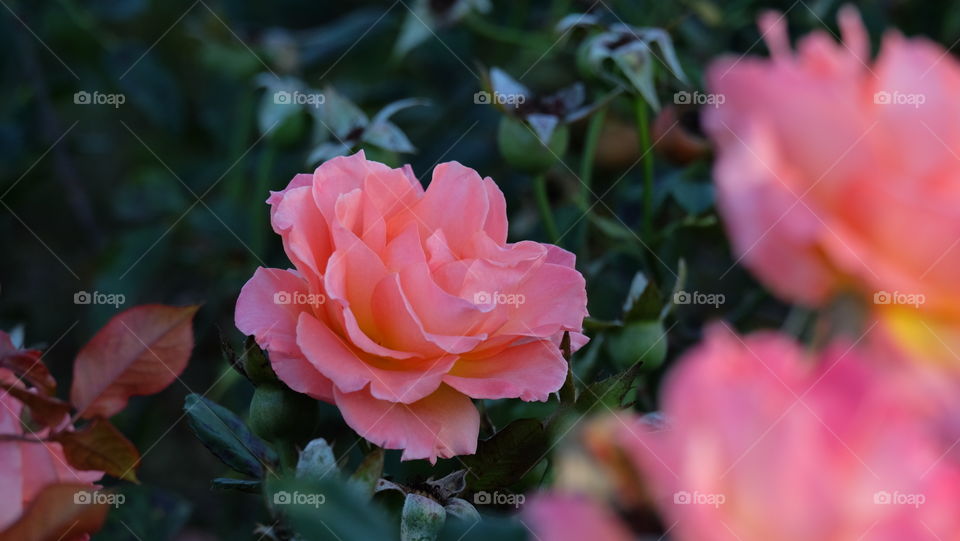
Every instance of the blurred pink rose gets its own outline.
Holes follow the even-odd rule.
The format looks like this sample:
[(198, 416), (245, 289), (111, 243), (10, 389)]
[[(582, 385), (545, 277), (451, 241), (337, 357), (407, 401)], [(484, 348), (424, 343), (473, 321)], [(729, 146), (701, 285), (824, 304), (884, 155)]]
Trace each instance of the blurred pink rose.
[[(960, 463), (953, 447), (957, 434), (955, 399), (947, 397), (926, 374), (903, 371), (901, 366), (863, 357), (875, 353), (834, 345), (817, 359), (809, 359), (794, 341), (774, 333), (758, 333), (743, 339), (717, 325), (709, 329), (704, 343), (689, 352), (669, 375), (664, 387), (661, 403), (667, 426), (656, 428), (637, 420), (620, 431), (620, 446), (631, 455), (648, 482), (650, 493), (674, 539), (690, 540), (852, 540), (955, 539), (960, 528), (956, 505), (960, 498)], [(944, 396), (955, 406), (948, 409)]]
[(365, 159), (363, 152), (325, 162), (312, 174), (296, 175), (287, 188), (270, 196), (272, 224), (296, 270), (260, 268), (243, 288), (236, 309), (236, 326), (268, 350), (275, 373), (293, 389), (338, 405), (347, 423), (363, 437), (383, 447), (404, 450), (403, 459), (430, 459), (475, 453), (480, 419), (471, 399), (517, 398), (542, 401), (562, 386), (568, 368), (558, 346), (564, 332), (570, 331), (574, 349), (587, 341), (579, 332), (587, 310), (584, 278), (574, 268), (574, 255), (557, 247), (528, 241), (508, 244), (505, 199), (493, 180), (453, 161), (436, 166), (429, 188), (424, 191), (409, 166), (397, 170)]
[(843, 8), (839, 17), (844, 43), (838, 43), (825, 31), (815, 32), (799, 41), (796, 53), (790, 49), (785, 18), (771, 12), (761, 17), (760, 27), (773, 57), (726, 58), (714, 63), (707, 74), (709, 91), (723, 97), (721, 106), (706, 107), (705, 126), (717, 147), (716, 176), (719, 209), (725, 220), (736, 254), (762, 280), (785, 299), (819, 306), (841, 290), (854, 290), (882, 307), (920, 308), (928, 316), (960, 318), (960, 280), (955, 279), (960, 260), (960, 129), (960, 64), (939, 45), (922, 38), (907, 38), (892, 30), (885, 35), (878, 57), (871, 60), (869, 39), (855, 9)]
[[(15, 521), (43, 488), (57, 483), (84, 484), (91, 485), (102, 477), (102, 471), (78, 471), (69, 466), (59, 443), (51, 442), (38, 443), (11, 441), (0, 441), (0, 515), (0, 532)], [(48, 428), (35, 432), (25, 431), (21, 421), (22, 403), (0, 388), (0, 436), (24, 436), (43, 438), (48, 434)], [(7, 384), (19, 384), (13, 373), (5, 368), (0, 368), (0, 382)], [(0, 342), (10, 343), (8, 336), (0, 330)]]
[(608, 541), (632, 541), (634, 537), (627, 528), (612, 511), (595, 501), (586, 497), (574, 495), (545, 494), (534, 497), (524, 508), (522, 521), (533, 534), (532, 539), (543, 541), (581, 541), (589, 539)]

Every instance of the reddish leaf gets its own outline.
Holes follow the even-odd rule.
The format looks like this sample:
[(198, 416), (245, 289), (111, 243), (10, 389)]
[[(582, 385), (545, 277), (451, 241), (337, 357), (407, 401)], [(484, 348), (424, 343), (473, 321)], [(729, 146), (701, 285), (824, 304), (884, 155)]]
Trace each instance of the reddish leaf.
[(185, 368), (193, 347), (192, 319), (199, 306), (177, 307), (158, 305), (143, 305), (126, 310), (110, 320), (79, 353), (75, 361), (71, 401), (83, 418), (109, 417), (122, 410), (131, 396), (157, 393), (167, 387)]
[(0, 383), (0, 389), (5, 389), (5, 392), (17, 399), (28, 407), (32, 418), (38, 423), (47, 427), (57, 427), (66, 417), (71, 409), (69, 404), (54, 397), (32, 392), (25, 388), (12, 384)]
[(107, 504), (86, 504), (76, 497), (83, 492), (89, 493), (92, 489), (90, 485), (76, 484), (58, 484), (47, 486), (41, 490), (15, 523), (0, 533), (0, 540), (56, 541), (65, 541), (83, 538), (84, 534), (94, 533), (100, 530), (105, 520), (109, 508)]
[(22, 378), (48, 395), (54, 395), (56, 388), (56, 382), (40, 359), (41, 351), (32, 349), (19, 349), (15, 347), (7, 333), (0, 331), (0, 367), (10, 369), (18, 378)]
[(135, 446), (108, 421), (102, 418), (98, 418), (78, 431), (65, 431), (54, 434), (51, 438), (63, 446), (64, 453), (70, 465), (79, 470), (89, 470), (102, 471), (114, 477), (138, 483), (135, 472), (140, 456)]

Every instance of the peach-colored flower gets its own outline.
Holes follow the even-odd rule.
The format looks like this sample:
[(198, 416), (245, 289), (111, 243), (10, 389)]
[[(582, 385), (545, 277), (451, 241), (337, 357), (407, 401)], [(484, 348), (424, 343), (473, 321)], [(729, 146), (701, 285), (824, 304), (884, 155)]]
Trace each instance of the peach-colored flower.
[(758, 333), (742, 339), (720, 326), (709, 329), (704, 343), (687, 354), (668, 377), (663, 392), (662, 406), (666, 427), (653, 428), (640, 420), (624, 426), (619, 442), (644, 474), (652, 497), (673, 537), (684, 540), (844, 540), (955, 539), (960, 531), (960, 518), (955, 507), (960, 498), (960, 462), (952, 447), (957, 438), (957, 401), (939, 387), (940, 383), (908, 366), (878, 361), (875, 352), (834, 345), (816, 359), (809, 359), (792, 340), (774, 333)]
[(436, 166), (428, 190), (423, 190), (409, 166), (396, 170), (365, 159), (363, 152), (325, 162), (312, 174), (296, 175), (287, 188), (270, 196), (272, 224), (296, 270), (260, 268), (243, 288), (236, 309), (236, 326), (268, 351), (275, 373), (293, 389), (336, 404), (348, 424), (364, 438), (387, 448), (404, 449), (403, 459), (447, 457), (475, 452), (480, 418), (470, 399), (520, 398), (524, 400), (545, 400), (562, 385), (568, 368), (558, 346), (564, 332), (570, 331), (574, 349), (586, 341), (579, 332), (586, 313), (585, 282), (574, 268), (574, 256), (558, 247), (527, 241), (507, 243), (507, 221), (504, 197), (494, 182), (453, 161)]
[[(30, 504), (43, 488), (56, 483), (91, 484), (102, 478), (102, 472), (76, 470), (68, 464), (61, 445), (55, 442), (39, 443), (15, 441), (0, 441), (0, 517), (0, 532), (17, 520), (26, 506)], [(26, 433), (30, 437), (42, 438), (47, 436), (48, 429), (30, 433), (25, 431), (21, 422), (22, 403), (0, 388), (0, 436), (22, 436)], [(7, 384), (18, 384), (17, 379), (11, 371), (0, 367), (0, 382)], [(0, 330), (0, 341), (10, 342), (8, 336)]]
[[(784, 18), (768, 12), (759, 21), (772, 58), (727, 58), (714, 63), (708, 73), (709, 92), (723, 96), (722, 105), (706, 108), (705, 127), (718, 148), (715, 174), (719, 206), (738, 257), (780, 296), (806, 304), (822, 305), (838, 292), (852, 289), (887, 312), (891, 307), (901, 321), (904, 309), (932, 320), (960, 321), (960, 281), (955, 278), (960, 262), (960, 143), (960, 64), (940, 46), (921, 37), (908, 39), (893, 30), (885, 35), (877, 60), (870, 59), (870, 43), (856, 10), (844, 8), (839, 15), (843, 44), (821, 30), (801, 39), (795, 53), (790, 47)], [(893, 325), (899, 334), (911, 334), (903, 325)], [(937, 339), (921, 327), (928, 340)]]

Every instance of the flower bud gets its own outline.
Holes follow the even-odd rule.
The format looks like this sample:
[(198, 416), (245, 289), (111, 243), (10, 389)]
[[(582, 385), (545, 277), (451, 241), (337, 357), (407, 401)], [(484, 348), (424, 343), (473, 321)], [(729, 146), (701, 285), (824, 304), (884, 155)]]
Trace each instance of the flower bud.
[(520, 120), (509, 116), (502, 116), (498, 131), (498, 146), (501, 154), (510, 165), (525, 172), (535, 174), (544, 172), (566, 152), (569, 136), (568, 128), (564, 125), (558, 125), (551, 135), (549, 142), (545, 145), (538, 137), (530, 127)]

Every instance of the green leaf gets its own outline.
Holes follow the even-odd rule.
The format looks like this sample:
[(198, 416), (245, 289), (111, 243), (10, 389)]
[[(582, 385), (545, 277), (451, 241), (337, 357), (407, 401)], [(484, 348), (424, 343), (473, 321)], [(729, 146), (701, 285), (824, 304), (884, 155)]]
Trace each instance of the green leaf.
[(416, 149), (401, 129), (391, 122), (385, 120), (381, 120), (376, 122), (371, 123), (363, 132), (362, 141), (393, 152), (410, 153), (416, 152)]
[(652, 320), (659, 319), (663, 303), (659, 290), (643, 273), (639, 272), (633, 278), (623, 309), (623, 321)]
[(479, 443), (476, 454), (462, 457), (462, 462), (468, 467), (467, 484), (472, 490), (488, 490), (505, 489), (516, 483), (544, 457), (549, 448), (548, 434), (542, 422), (536, 419), (520, 419), (511, 423), (489, 438)]
[(371, 505), (364, 494), (338, 476), (329, 476), (321, 480), (283, 479), (272, 478), (267, 481), (267, 498), (276, 512), (283, 516), (286, 522), (297, 534), (300, 539), (307, 541), (383, 540), (388, 541), (398, 539), (395, 523), (377, 506)]
[(372, 496), (376, 490), (377, 482), (383, 474), (385, 451), (379, 447), (368, 453), (349, 480)]
[(215, 478), (212, 482), (211, 489), (215, 491), (228, 492), (240, 492), (257, 494), (261, 492), (262, 488), (261, 481), (229, 478)]
[(203, 444), (219, 459), (234, 470), (256, 478), (263, 478), (265, 466), (270, 471), (278, 464), (278, 457), (275, 451), (265, 442), (254, 435), (237, 415), (223, 407), (197, 394), (189, 394), (185, 400), (185, 409), (190, 427)]
[(383, 121), (388, 121), (394, 115), (400, 111), (409, 108), (417, 106), (428, 106), (432, 103), (428, 100), (420, 98), (408, 98), (395, 101), (385, 106), (373, 116), (369, 124), (376, 124)]
[(479, 522), (455, 519), (447, 520), (439, 536), (441, 541), (487, 541), (491, 540), (502, 541), (527, 541), (530, 533), (516, 517), (507, 518), (486, 516)]
[(323, 90), (324, 102), (318, 110), (317, 116), (327, 130), (332, 132), (338, 141), (344, 140), (356, 127), (365, 128), (369, 123), (369, 119), (363, 111), (349, 99), (338, 93), (333, 87), (329, 86)]
[(466, 470), (461, 469), (453, 472), (439, 479), (434, 480), (430, 479), (425, 483), (432, 488), (432, 493), (436, 495), (443, 501), (460, 494), (466, 487)]
[(481, 516), (474, 506), (474, 505), (460, 498), (449, 498), (444, 508), (448, 516), (453, 518), (474, 523), (481, 520)]
[(415, 493), (411, 493), (406, 496), (401, 515), (401, 541), (434, 541), (442, 528), (446, 518), (446, 512), (440, 504), (429, 498)]
[(660, 106), (654, 83), (654, 69), (651, 52), (648, 44), (642, 41), (636, 41), (618, 48), (611, 54), (611, 58), (621, 70), (623, 74), (652, 108), (659, 109)]
[(311, 151), (306, 160), (307, 166), (314, 166), (333, 158), (350, 154), (352, 147), (347, 144), (339, 142), (332, 142), (328, 143), (322, 143), (318, 145)]
[(650, 320), (641, 320), (628, 322), (623, 328), (610, 331), (607, 346), (615, 365), (622, 369), (628, 368), (638, 364), (642, 365), (643, 371), (650, 371), (659, 367), (666, 358), (668, 345), (666, 330), (660, 318)]
[(583, 412), (593, 411), (598, 408), (605, 409), (604, 406), (615, 411), (623, 407), (623, 400), (634, 387), (637, 378), (641, 371), (641, 365), (637, 364), (621, 373), (591, 384), (581, 393), (576, 405), (577, 410)]
[(714, 203), (714, 192), (712, 184), (708, 182), (695, 181), (678, 176), (670, 182), (670, 192), (678, 204), (690, 214), (699, 214), (711, 208)]
[(433, 35), (433, 28), (436, 24), (426, 2), (415, 2), (413, 6), (409, 11), (403, 23), (400, 34), (394, 46), (392, 54), (394, 58), (399, 60), (411, 50)]
[[(184, 526), (191, 514), (192, 505), (189, 500), (173, 492), (169, 492), (158, 488), (144, 485), (133, 485), (125, 484), (118, 495), (124, 498), (122, 505), (111, 507), (103, 530), (94, 535), (94, 539), (152, 541), (168, 541), (178, 539), (177, 535)], [(67, 536), (64, 540), (71, 538)]]

